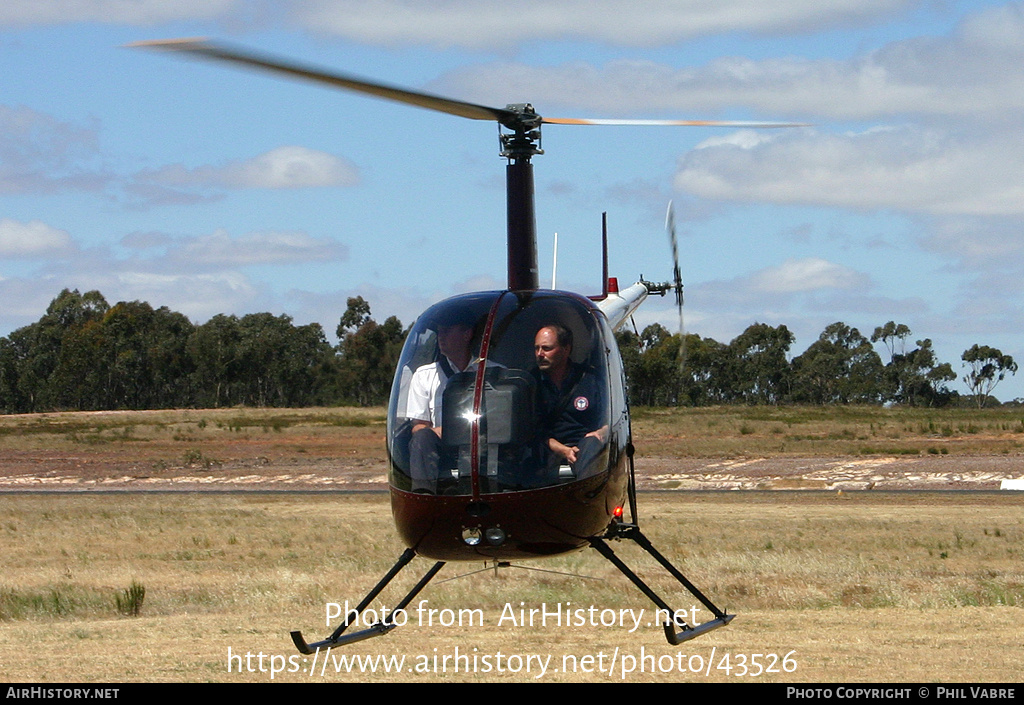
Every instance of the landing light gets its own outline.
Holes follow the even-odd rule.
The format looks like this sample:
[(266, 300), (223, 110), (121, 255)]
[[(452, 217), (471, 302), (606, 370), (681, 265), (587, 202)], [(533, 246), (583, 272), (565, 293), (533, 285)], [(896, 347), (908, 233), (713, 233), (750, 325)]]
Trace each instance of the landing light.
[(501, 528), (495, 527), (487, 529), (485, 535), (487, 542), (493, 546), (500, 546), (505, 542), (506, 536), (505, 532)]
[(474, 527), (471, 527), (463, 529), (462, 536), (464, 542), (470, 546), (476, 546), (481, 542), (482, 534), (479, 528)]

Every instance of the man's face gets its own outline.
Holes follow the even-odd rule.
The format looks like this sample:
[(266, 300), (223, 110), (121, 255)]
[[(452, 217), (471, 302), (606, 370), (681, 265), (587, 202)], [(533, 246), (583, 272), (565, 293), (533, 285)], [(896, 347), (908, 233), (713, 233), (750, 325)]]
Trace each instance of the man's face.
[(439, 326), (437, 333), (438, 343), (441, 353), (450, 358), (456, 358), (466, 353), (472, 336), (472, 328), (461, 324), (446, 326)]
[(567, 364), (571, 350), (568, 346), (559, 345), (556, 332), (550, 328), (542, 328), (535, 337), (535, 355), (538, 368), (542, 371), (549, 372), (562, 370)]

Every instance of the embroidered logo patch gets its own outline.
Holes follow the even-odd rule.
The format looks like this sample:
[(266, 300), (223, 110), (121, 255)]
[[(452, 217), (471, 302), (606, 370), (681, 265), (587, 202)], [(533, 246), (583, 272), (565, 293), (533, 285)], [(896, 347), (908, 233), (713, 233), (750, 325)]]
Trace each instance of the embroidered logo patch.
[(580, 396), (574, 399), (574, 406), (577, 411), (585, 411), (589, 406), (589, 401), (586, 397)]

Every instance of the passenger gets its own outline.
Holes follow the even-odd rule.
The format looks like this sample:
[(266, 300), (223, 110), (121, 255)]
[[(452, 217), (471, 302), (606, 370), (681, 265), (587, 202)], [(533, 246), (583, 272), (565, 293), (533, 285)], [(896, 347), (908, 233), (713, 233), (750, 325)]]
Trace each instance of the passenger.
[(605, 445), (608, 429), (603, 417), (604, 404), (601, 386), (596, 376), (583, 365), (575, 362), (571, 358), (573, 341), (571, 331), (563, 326), (555, 324), (542, 327), (535, 336), (536, 375), (538, 382), (539, 443), (541, 455), (545, 457), (544, 468), (547, 484), (556, 481), (559, 467), (564, 464), (571, 466), (577, 478), (587, 477), (590, 464)]
[(472, 316), (465, 312), (454, 312), (437, 322), (437, 340), (440, 353), (437, 361), (420, 367), (415, 372), (410, 383), (407, 410), (407, 414), (412, 423), (412, 434), (410, 442), (410, 474), (412, 478), (412, 492), (436, 492), (442, 460), (448, 455), (442, 443), (442, 400), (445, 387), (452, 376), (469, 368), (473, 362), (470, 346), (474, 331)]

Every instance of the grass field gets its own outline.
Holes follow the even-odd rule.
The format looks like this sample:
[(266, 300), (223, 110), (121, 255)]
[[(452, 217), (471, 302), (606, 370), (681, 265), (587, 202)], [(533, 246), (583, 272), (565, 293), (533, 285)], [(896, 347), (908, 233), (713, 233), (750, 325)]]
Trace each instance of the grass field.
[[(806, 407), (802, 406), (730, 406), (722, 407), (660, 409), (640, 408), (633, 410), (634, 436), (640, 455), (712, 458), (756, 453), (762, 455), (842, 456), (935, 454), (972, 455), (983, 454), (1024, 455), (1024, 408), (962, 409), (888, 408), (869, 406)], [(81, 412), (0, 416), (0, 451), (66, 450), (87, 454), (118, 452), (148, 459), (155, 469), (189, 460), (217, 462), (239, 440), (263, 441), (273, 450), (290, 452), (294, 455), (311, 455), (328, 448), (339, 453), (357, 452), (383, 461), (384, 409), (340, 408), (319, 409), (220, 409), (212, 410)]]
[[(326, 636), (326, 605), (359, 600), (402, 551), (392, 528), (389, 503), (384, 494), (181, 494), (147, 493), (5, 495), (0, 513), (0, 680), (20, 682), (228, 682), (527, 681), (1018, 682), (1024, 596), (1024, 508), (1015, 493), (742, 492), (641, 495), (643, 526), (655, 543), (719, 604), (738, 614), (732, 625), (677, 647), (668, 646), (658, 626), (649, 625), (651, 604), (592, 550), (528, 565), (561, 573), (509, 569), (440, 582), (483, 566), (451, 563), (421, 596), (435, 612), (409, 613), (409, 623), (384, 637), (333, 651), (332, 655), (405, 658), (397, 674), (378, 661), (374, 673), (334, 659), (326, 664), (296, 655), (287, 632), (301, 628), (309, 640)], [(615, 548), (678, 607), (689, 610), (693, 602), (628, 545)], [(582, 609), (592, 619), (582, 624), (519, 624), (519, 609)], [(600, 624), (600, 617), (647, 608), (640, 627)], [(416, 578), (411, 573), (397, 580), (406, 588)], [(429, 563), (417, 560), (412, 567), (422, 573)]]
[(1024, 454), (1024, 409), (1010, 407), (993, 409), (939, 409), (836, 405), (832, 406), (741, 406), (663, 409), (639, 408), (633, 412), (634, 434), (643, 453), (697, 457), (731, 457), (756, 453), (762, 455), (844, 456), (938, 454), (970, 455), (983, 454)]

